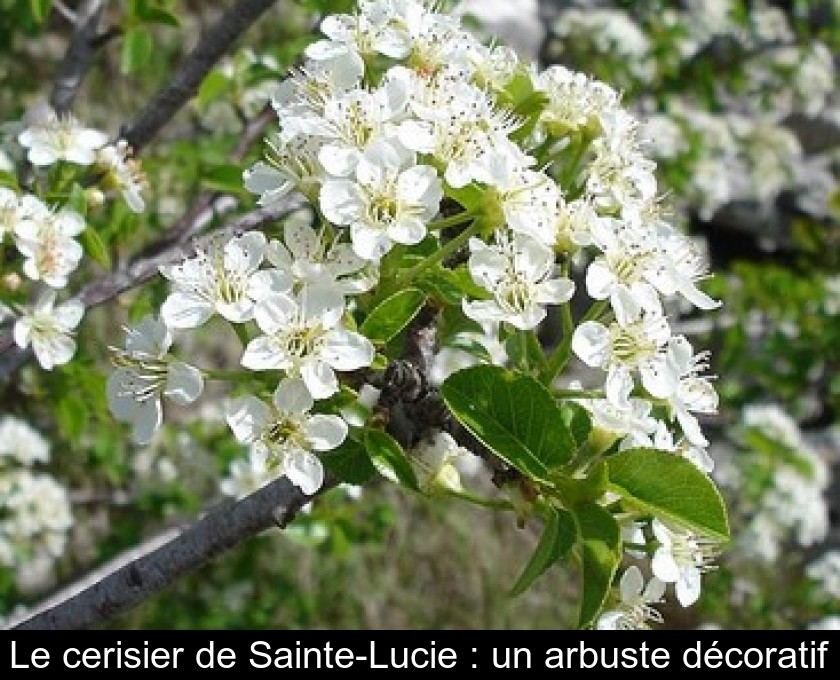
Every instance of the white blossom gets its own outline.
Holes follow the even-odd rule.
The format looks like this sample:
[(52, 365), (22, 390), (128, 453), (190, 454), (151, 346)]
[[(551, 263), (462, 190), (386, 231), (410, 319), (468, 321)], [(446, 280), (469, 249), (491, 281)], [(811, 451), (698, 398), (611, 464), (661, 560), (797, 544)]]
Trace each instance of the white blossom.
[(370, 365), (374, 356), (374, 347), (367, 338), (354, 331), (347, 330), (340, 321), (345, 307), (341, 292), (318, 288), (309, 288), (296, 295), (278, 294), (262, 298), (255, 307), (255, 320), (263, 334), (248, 343), (240, 363), (251, 370), (283, 370), (291, 377), (300, 377), (314, 399), (326, 399), (338, 390), (338, 381), (335, 371), (351, 371)]
[(119, 191), (129, 208), (136, 213), (142, 213), (146, 206), (143, 194), (148, 185), (147, 177), (141, 168), (139, 161), (132, 156), (132, 152), (127, 141), (120, 139), (115, 144), (107, 145), (97, 151), (96, 162), (105, 172), (102, 182), (105, 187)]
[(68, 208), (63, 208), (54, 212), (33, 202), (28, 205), (28, 213), (19, 220), (15, 228), (16, 244), (17, 248), (25, 258), (23, 269), (25, 275), (35, 281), (41, 281), (53, 288), (59, 289), (67, 287), (69, 276), (78, 266), (84, 254), (83, 248), (73, 237), (83, 232), (86, 227), (84, 219), (80, 214)]
[(107, 387), (108, 404), (111, 411), (118, 420), (128, 423), (132, 426), (132, 439), (136, 444), (144, 445), (150, 442), (163, 421), (161, 396), (165, 396), (180, 406), (191, 403), (201, 395), (204, 385), (203, 376), (197, 368), (177, 360), (168, 353), (174, 339), (171, 332), (160, 320), (146, 315), (135, 328), (126, 328), (126, 349), (111, 348), (115, 369), (108, 378)]
[(213, 242), (204, 250), (199, 250), (196, 255), (177, 265), (160, 266), (160, 273), (174, 283), (173, 290), (161, 307), (161, 317), (168, 327), (178, 329), (195, 328), (202, 325), (215, 313), (234, 323), (241, 323), (253, 319), (255, 299), (270, 293), (286, 291), (291, 288), (291, 277), (286, 273), (275, 270), (258, 272), (264, 256), (266, 241), (264, 234), (254, 231), (233, 238), (225, 243)]
[(488, 245), (478, 239), (471, 239), (468, 267), (474, 281), (488, 291), (492, 296), (490, 300), (463, 300), (462, 307), (467, 316), (479, 322), (506, 322), (522, 330), (533, 329), (546, 317), (546, 305), (558, 305), (568, 301), (574, 293), (574, 283), (566, 277), (555, 276), (554, 252), (530, 237), (517, 233), (511, 238), (503, 232), (497, 231), (495, 245)]
[(639, 568), (634, 565), (627, 568), (620, 579), (619, 586), (621, 601), (613, 608), (605, 610), (599, 617), (596, 623), (597, 630), (646, 630), (650, 628), (649, 621), (661, 624), (663, 619), (660, 613), (650, 605), (661, 603), (665, 592), (666, 584), (655, 576), (645, 585), (643, 576)]
[(670, 527), (655, 517), (650, 524), (655, 537), (660, 544), (653, 556), (652, 563), (653, 574), (665, 583), (674, 583), (677, 599), (684, 608), (695, 603), (700, 595), (702, 574), (714, 568), (712, 563), (717, 555), (717, 550), (714, 542), (685, 529), (674, 527)]
[(437, 214), (443, 194), (441, 183), (433, 167), (413, 164), (413, 159), (402, 154), (390, 144), (378, 143), (370, 146), (356, 165), (354, 179), (325, 180), (320, 193), (320, 204), (325, 217), (335, 224), (350, 227), (351, 237), (354, 252), (363, 259), (376, 262), (391, 249), (393, 243), (412, 245), (420, 242), (426, 235), (426, 224)]
[(310, 413), (314, 403), (308, 388), (300, 378), (287, 378), (278, 385), (273, 397), (273, 408), (255, 397), (248, 395), (231, 400), (226, 409), (227, 421), (238, 441), (254, 445), (255, 455), (264, 457), (266, 469), (276, 468), (307, 495), (315, 494), (322, 485), (324, 473), (322, 465), (315, 452), (327, 451), (338, 447), (347, 436), (348, 426), (340, 416)]
[(75, 118), (68, 114), (59, 117), (55, 113), (50, 111), (19, 134), (18, 141), (27, 151), (28, 160), (35, 166), (47, 166), (60, 161), (66, 161), (81, 165), (90, 165), (96, 160), (96, 151), (104, 146), (108, 140), (107, 135), (97, 130), (83, 127)]
[(52, 370), (55, 366), (67, 363), (76, 352), (76, 342), (73, 336), (73, 332), (80, 322), (84, 313), (84, 305), (78, 299), (72, 299), (56, 306), (56, 291), (48, 290), (40, 295), (32, 309), (27, 310), (16, 320), (13, 330), (13, 336), (16, 344), (23, 350), (31, 345), (40, 366), (46, 370)]
[(0, 469), (4, 463), (4, 458), (15, 462), (20, 465), (31, 466), (36, 463), (46, 463), (49, 459), (49, 443), (40, 432), (23, 420), (9, 415), (0, 418)]

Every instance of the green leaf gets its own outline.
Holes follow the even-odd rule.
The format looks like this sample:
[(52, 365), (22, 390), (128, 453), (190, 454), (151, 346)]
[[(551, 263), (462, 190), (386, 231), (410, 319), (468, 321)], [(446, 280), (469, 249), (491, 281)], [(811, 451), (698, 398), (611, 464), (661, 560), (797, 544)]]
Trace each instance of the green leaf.
[(220, 97), (228, 91), (231, 85), (230, 81), (219, 69), (213, 69), (202, 81), (198, 91), (197, 98), (199, 107), (206, 108), (209, 103)]
[(320, 458), (325, 468), (342, 482), (358, 485), (365, 484), (377, 474), (377, 470), (373, 465), (364, 445), (357, 441), (348, 438), (342, 445), (332, 451), (321, 454)]
[(415, 288), (408, 288), (395, 293), (376, 306), (365, 319), (360, 328), (360, 332), (374, 343), (386, 343), (402, 331), (417, 314), (426, 302), (426, 295), (421, 291)]
[(575, 447), (571, 434), (564, 423), (561, 411), (545, 387), (532, 377), (512, 372), (496, 366), (481, 365), (460, 370), (450, 375), (441, 387), (442, 396), (453, 414), (472, 434), (501, 458), (531, 478), (539, 481), (551, 482), (551, 471), (568, 462)]
[(576, 444), (577, 449), (580, 449), (587, 441), (592, 428), (591, 418), (585, 408), (573, 401), (564, 401), (560, 406), (564, 422), (571, 433)]
[(8, 188), (15, 191), (19, 190), (19, 184), (17, 178), (13, 173), (5, 171), (0, 171), (0, 186)]
[(610, 591), (615, 574), (621, 561), (621, 550), (620, 529), (617, 522), (610, 513), (598, 504), (592, 503), (576, 507), (573, 511), (582, 543), (582, 560), (583, 582), (582, 595), (578, 626), (583, 629), (589, 627), (601, 610)]
[(510, 595), (515, 597), (526, 591), (534, 581), (556, 562), (564, 558), (574, 544), (577, 533), (575, 522), (571, 514), (563, 509), (551, 507), (540, 540), (533, 554), (512, 589)]
[(674, 521), (707, 536), (724, 541), (729, 539), (729, 526), (726, 508), (718, 489), (712, 480), (687, 459), (669, 452), (641, 448), (619, 452), (607, 458), (610, 489), (620, 495), (625, 503), (664, 519)]
[(53, 0), (31, 0), (29, 2), (31, 14), (36, 23), (43, 23), (48, 16), (52, 8)]
[(475, 299), (487, 299), (492, 296), (487, 290), (475, 284), (466, 266), (461, 266), (451, 269), (436, 265), (423, 272), (415, 284), (446, 305), (460, 305), (462, 300), (465, 296)]
[(81, 239), (86, 253), (95, 261), (108, 271), (112, 266), (112, 262), (109, 251), (107, 247), (95, 229), (89, 226), (81, 233)]
[(204, 186), (219, 191), (236, 194), (245, 192), (242, 177), (242, 166), (235, 164), (206, 165), (201, 171), (201, 181)]
[(384, 431), (377, 429), (370, 429), (365, 432), (365, 446), (372, 462), (377, 471), (391, 481), (417, 491), (419, 487), (414, 471), (405, 453), (399, 443)]
[(136, 10), (136, 17), (143, 22), (149, 24), (159, 24), (177, 27), (181, 24), (178, 17), (173, 13), (161, 7), (155, 6), (150, 6), (145, 3), (138, 3)]
[(153, 44), (152, 37), (146, 29), (141, 27), (137, 27), (129, 30), (125, 35), (122, 47), (121, 64), (121, 70), (123, 74), (127, 74), (136, 72), (147, 66), (153, 50)]

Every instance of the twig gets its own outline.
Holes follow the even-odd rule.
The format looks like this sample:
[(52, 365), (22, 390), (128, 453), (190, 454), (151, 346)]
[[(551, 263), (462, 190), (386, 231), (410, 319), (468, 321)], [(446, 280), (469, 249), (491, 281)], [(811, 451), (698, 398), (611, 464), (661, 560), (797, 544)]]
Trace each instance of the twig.
[[(59, 594), (31, 615), (9, 628), (17, 630), (57, 630), (86, 629), (106, 622), (126, 612), (181, 577), (194, 571), (242, 541), (276, 525), (284, 529), (301, 508), (314, 497), (305, 495), (284, 477), (271, 483), (233, 505), (218, 507), (181, 532), (144, 545), (122, 558)], [(319, 495), (336, 485), (336, 481), (329, 479), (315, 495)]]
[(169, 82), (148, 102), (131, 125), (121, 134), (136, 152), (148, 144), (157, 134), (194, 95), (205, 76), (230, 47), (276, 0), (240, 0), (226, 11), (204, 36), (176, 70)]
[(84, 79), (92, 64), (95, 55), (102, 42), (97, 40), (98, 24), (108, 0), (83, 0), (75, 15), (75, 29), (62, 62), (51, 93), (50, 102), (56, 113), (61, 114), (69, 111)]

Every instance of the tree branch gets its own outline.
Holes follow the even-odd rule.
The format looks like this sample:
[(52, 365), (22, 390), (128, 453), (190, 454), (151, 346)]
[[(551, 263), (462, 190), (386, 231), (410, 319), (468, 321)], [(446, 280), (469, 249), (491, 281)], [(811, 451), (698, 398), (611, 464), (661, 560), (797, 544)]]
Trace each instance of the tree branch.
[(282, 477), (234, 504), (216, 508), (178, 535), (159, 546), (154, 540), (144, 547), (148, 552), (136, 558), (134, 552), (130, 561), (118, 560), (115, 569), (112, 563), (106, 576), (99, 572), (83, 580), (84, 587), (72, 586), (63, 594), (57, 595), (58, 602), (48, 602), (47, 607), (12, 625), (11, 630), (64, 630), (89, 628), (106, 622), (126, 612), (183, 576), (194, 571), (225, 551), (275, 525), (284, 529), (306, 503), (336, 485), (335, 480), (328, 480), (314, 496), (308, 496)]
[(136, 152), (150, 142), (157, 134), (195, 94), (204, 77), (229, 48), (276, 0), (239, 0), (236, 4), (226, 11), (202, 38), (177, 69), (170, 80), (145, 106), (134, 121), (121, 135)]
[(96, 52), (102, 43), (96, 40), (99, 22), (108, 0), (83, 0), (76, 13), (75, 22), (75, 29), (62, 62), (50, 96), (50, 104), (59, 116), (69, 111), (81, 85), (92, 64)]

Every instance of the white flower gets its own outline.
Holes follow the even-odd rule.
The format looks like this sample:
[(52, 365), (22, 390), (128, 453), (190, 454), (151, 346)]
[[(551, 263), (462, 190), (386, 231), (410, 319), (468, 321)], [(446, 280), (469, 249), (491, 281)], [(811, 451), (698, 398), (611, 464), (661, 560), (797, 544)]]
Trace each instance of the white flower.
[(402, 121), (398, 128), (399, 141), (408, 149), (423, 154), (431, 154), (444, 170), (444, 179), (452, 187), (461, 188), (474, 181), (489, 183), (493, 181), (494, 169), (507, 163), (513, 167), (525, 167), (533, 161), (508, 136), (521, 125), (521, 120), (508, 110), (499, 107), (487, 93), (463, 80), (463, 76), (459, 71), (443, 70), (430, 81), (413, 80), (415, 89), (410, 105), (418, 117)]
[(53, 212), (35, 203), (29, 203), (29, 213), (20, 220), (15, 228), (16, 246), (26, 259), (23, 266), (23, 270), (27, 277), (35, 281), (42, 281), (51, 287), (58, 289), (66, 287), (69, 276), (78, 266), (83, 256), (83, 248), (73, 237), (81, 233), (86, 227), (84, 219), (80, 214), (68, 208)]
[(666, 584), (654, 576), (645, 587), (643, 576), (637, 566), (630, 566), (621, 577), (619, 584), (621, 603), (614, 609), (608, 610), (602, 613), (597, 622), (596, 626), (598, 630), (646, 630), (650, 628), (647, 622), (663, 623), (663, 619), (660, 613), (649, 605), (663, 602)]
[(618, 321), (624, 323), (638, 315), (641, 309), (658, 310), (661, 306), (659, 295), (649, 280), (654, 274), (656, 269), (663, 266), (659, 261), (659, 252), (656, 241), (645, 230), (637, 229), (611, 218), (595, 218), (589, 225), (593, 242), (603, 253), (592, 261), (587, 270), (586, 279), (587, 291), (591, 297), (598, 300), (609, 299)]
[(296, 283), (302, 286), (319, 286), (340, 291), (344, 294), (357, 294), (369, 290), (376, 282), (372, 269), (367, 262), (354, 253), (351, 244), (339, 242), (334, 236), (331, 243), (326, 229), (316, 230), (305, 221), (290, 218), (285, 224), (283, 232), (283, 243), (273, 240), (268, 244), (265, 256), (267, 261), (282, 271), (290, 272)]
[(81, 320), (84, 313), (84, 305), (78, 299), (72, 299), (56, 306), (56, 291), (48, 290), (39, 297), (32, 309), (17, 319), (13, 331), (14, 340), (20, 348), (25, 349), (31, 344), (37, 360), (44, 370), (52, 370), (54, 366), (65, 364), (71, 359), (76, 350), (76, 343), (73, 337), (73, 332)]
[(662, 364), (653, 361), (663, 352), (670, 335), (670, 329), (664, 316), (660, 311), (641, 312), (637, 318), (623, 324), (616, 321), (607, 326), (597, 321), (585, 321), (575, 329), (572, 340), (572, 350), (586, 364), (594, 368), (601, 368), (607, 371), (605, 382), (606, 397), (613, 403), (620, 406), (632, 389), (633, 382), (631, 371), (639, 369), (644, 386), (660, 384), (664, 380), (676, 381), (676, 376), (661, 377), (657, 372), (662, 368)]
[(160, 266), (160, 273), (174, 283), (174, 289), (161, 307), (161, 318), (171, 328), (195, 328), (203, 324), (215, 313), (234, 323), (241, 323), (253, 318), (254, 300), (269, 293), (287, 291), (291, 286), (291, 278), (288, 274), (275, 270), (256, 272), (262, 263), (267, 239), (261, 232), (249, 232), (222, 244), (213, 242), (206, 251), (201, 250), (193, 257), (177, 265)]
[(252, 444), (249, 448), (247, 459), (236, 459), (230, 463), (228, 476), (220, 481), (219, 488), (223, 494), (239, 499), (247, 496), (283, 475), (283, 469), (265, 455), (265, 450)]
[(570, 300), (574, 292), (574, 283), (566, 277), (554, 277), (555, 266), (554, 251), (529, 237), (517, 232), (511, 239), (505, 232), (497, 231), (495, 245), (488, 245), (477, 239), (471, 239), (470, 244), (471, 255), (468, 262), (468, 267), (474, 281), (492, 294), (492, 299), (474, 301), (464, 300), (462, 305), (465, 315), (479, 322), (506, 322), (522, 330), (534, 329), (546, 316), (546, 305), (558, 305)]
[(50, 112), (40, 120), (20, 133), (18, 140), (21, 145), (28, 149), (28, 159), (34, 166), (46, 166), (61, 161), (67, 161), (81, 165), (90, 165), (96, 160), (96, 151), (108, 142), (108, 136), (97, 130), (82, 127), (80, 123), (69, 114), (59, 117), (54, 112)]
[(145, 316), (135, 328), (126, 328), (126, 349), (112, 348), (112, 360), (117, 369), (108, 377), (107, 388), (108, 404), (111, 411), (118, 420), (132, 424), (132, 440), (141, 446), (149, 443), (162, 422), (163, 417), (161, 399), (162, 394), (181, 406), (197, 400), (203, 390), (204, 382), (202, 374), (197, 368), (176, 360), (167, 353), (173, 342), (172, 333), (163, 323), (151, 316)]
[(146, 176), (137, 160), (132, 157), (132, 152), (126, 140), (121, 139), (116, 144), (105, 146), (97, 152), (96, 163), (106, 171), (102, 182), (106, 188), (112, 188), (119, 191), (129, 208), (136, 213), (142, 213), (145, 209), (145, 202), (142, 194), (148, 185)]
[(317, 155), (322, 167), (331, 175), (338, 177), (347, 177), (353, 174), (365, 151), (375, 142), (393, 137), (396, 133), (394, 122), (405, 110), (409, 95), (408, 85), (400, 71), (392, 70), (383, 80), (379, 87), (372, 92), (359, 89), (338, 95), (325, 103), (323, 116), (324, 130), (319, 136), (324, 137), (324, 144)]
[(314, 403), (307, 387), (300, 378), (287, 378), (278, 385), (273, 397), (273, 409), (257, 398), (249, 395), (233, 399), (226, 408), (227, 421), (238, 441), (254, 445), (255, 453), (264, 457), (268, 468), (276, 467), (307, 495), (312, 495), (323, 485), (324, 472), (320, 461), (313, 451), (327, 451), (337, 448), (347, 436), (348, 426), (340, 416), (310, 413)]
[(424, 165), (413, 165), (413, 158), (407, 158), (388, 143), (381, 142), (371, 145), (357, 164), (354, 181), (342, 179), (324, 181), (320, 194), (320, 205), (325, 217), (335, 224), (350, 227), (353, 250), (359, 257), (376, 262), (389, 251), (394, 242), (406, 245), (418, 244), (426, 235), (426, 224), (437, 214), (443, 194), (441, 183), (434, 168)]
[(39, 462), (44, 463), (49, 460), (49, 445), (46, 439), (36, 430), (26, 422), (11, 416), (4, 416), (0, 421), (0, 467), (3, 457), (11, 458), (22, 465), (29, 466)]
[(11, 190), (4, 187), (0, 187), (0, 244), (4, 241), (6, 233), (13, 234), (14, 230), (19, 218), (18, 212), (19, 206), (19, 200), (17, 194)]
[(24, 468), (0, 473), (0, 516), (4, 517), (0, 525), (0, 565), (25, 569), (32, 568), (35, 563), (43, 559), (49, 565), (64, 552), (68, 532), (72, 525), (71, 507), (66, 489), (47, 474), (36, 474)]
[(463, 488), (461, 481), (461, 470), (466, 469), (474, 469), (481, 464), (477, 456), (467, 449), (460, 446), (450, 434), (439, 430), (434, 435), (423, 440), (414, 448), (410, 459), (418, 480), (419, 487), (430, 494), (436, 490), (461, 492)]
[(649, 381), (645, 386), (656, 397), (667, 399), (688, 441), (695, 447), (707, 447), (708, 443), (693, 412), (708, 414), (716, 414), (718, 406), (719, 398), (710, 380), (699, 375), (708, 368), (708, 352), (694, 355), (692, 346), (683, 335), (669, 339), (666, 353), (653, 359), (658, 368), (654, 369), (653, 374), (664, 379)]
[(312, 138), (297, 136), (289, 140), (285, 140), (277, 136), (272, 139), (267, 139), (266, 161), (259, 161), (243, 173), (243, 182), (246, 189), (260, 196), (257, 203), (262, 206), (268, 206), (282, 199), (296, 189), (310, 199), (317, 194), (323, 172), (317, 157), (319, 146)]
[(319, 288), (310, 288), (293, 297), (285, 294), (277, 294), (262, 299), (257, 303), (254, 315), (258, 326), (264, 334), (250, 341), (240, 361), (243, 366), (252, 370), (285, 370), (289, 377), (301, 377), (313, 398), (324, 399), (338, 391), (338, 381), (335, 371), (352, 371), (370, 365), (375, 354), (373, 346), (367, 338), (342, 326), (341, 319), (344, 308), (344, 299), (340, 292)]
[(810, 563), (806, 568), (806, 575), (810, 578), (818, 582), (823, 591), (835, 599), (840, 601), (840, 551), (834, 549), (826, 552)]
[(717, 555), (714, 542), (685, 529), (669, 527), (655, 517), (651, 524), (654, 535), (660, 544), (652, 558), (652, 570), (655, 576), (666, 583), (675, 583), (676, 596), (682, 607), (688, 607), (695, 603), (701, 594), (701, 575), (714, 568), (711, 563)]

